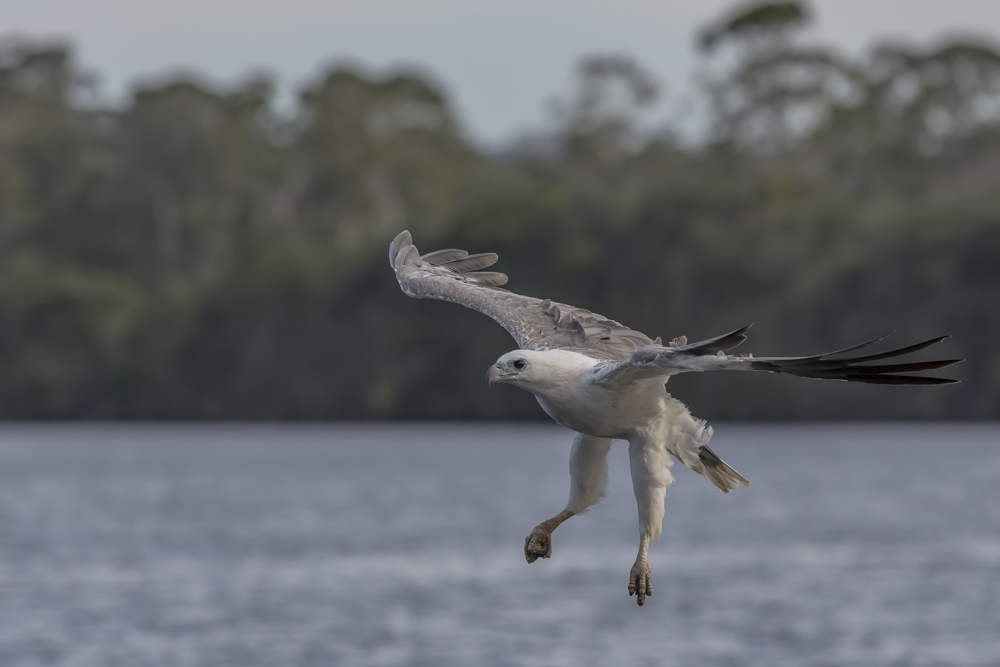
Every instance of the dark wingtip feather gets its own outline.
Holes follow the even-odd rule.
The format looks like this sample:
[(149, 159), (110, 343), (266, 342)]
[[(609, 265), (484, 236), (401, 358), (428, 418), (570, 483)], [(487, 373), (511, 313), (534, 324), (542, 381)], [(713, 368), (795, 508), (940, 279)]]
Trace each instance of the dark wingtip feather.
[(939, 343), (950, 337), (949, 335), (945, 335), (927, 340), (911, 345), (891, 350), (881, 353), (839, 360), (846, 363), (852, 363), (856, 364), (862, 362), (873, 361), (901, 356), (917, 352), (923, 350)]
[(751, 323), (734, 331), (709, 339), (681, 346), (676, 348), (678, 351), (700, 356), (710, 355), (733, 348), (739, 345), (747, 339), (746, 332), (754, 325)]
[(952, 359), (917, 362), (862, 365), (866, 362), (899, 357), (920, 351), (944, 340), (950, 336), (942, 336), (881, 353), (836, 359), (830, 357), (874, 344), (887, 336), (882, 337), (836, 352), (807, 357), (787, 358), (764, 358), (751, 362), (750, 368), (819, 379), (835, 379), (873, 384), (926, 385), (955, 384), (957, 379), (904, 375), (898, 374), (941, 369), (965, 361), (961, 359)]
[(873, 384), (910, 385), (940, 385), (955, 384), (961, 381), (955, 379), (917, 376), (895, 375), (888, 374), (880, 375), (846, 374), (842, 379), (849, 381)]
[(901, 373), (912, 372), (917, 372), (931, 370), (936, 370), (954, 365), (964, 360), (959, 359), (952, 359), (948, 360), (938, 360), (932, 361), (865, 366), (865, 365), (852, 366), (853, 372), (867, 374)]
[(820, 355), (816, 358), (826, 358), (862, 349), (876, 344), (887, 338), (895, 333), (895, 330), (883, 335), (857, 345)]

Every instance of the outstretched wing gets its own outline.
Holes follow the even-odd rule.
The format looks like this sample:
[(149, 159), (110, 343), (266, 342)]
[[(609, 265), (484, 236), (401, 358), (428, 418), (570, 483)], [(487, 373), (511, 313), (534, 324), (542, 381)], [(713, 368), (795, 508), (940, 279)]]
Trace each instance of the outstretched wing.
[(915, 353), (945, 340), (948, 335), (876, 354), (848, 357), (841, 356), (881, 342), (887, 335), (842, 350), (804, 357), (766, 357), (760, 358), (726, 355), (724, 350), (734, 347), (746, 339), (747, 326), (728, 334), (702, 342), (674, 347), (651, 345), (638, 350), (621, 361), (596, 369), (598, 383), (629, 383), (654, 379), (658, 380), (682, 372), (718, 370), (752, 370), (791, 374), (801, 377), (881, 384), (937, 385), (959, 382), (953, 379), (902, 374), (943, 368), (964, 361), (956, 359), (904, 363), (874, 364), (868, 363)]
[(614, 321), (582, 309), (546, 300), (519, 295), (499, 288), (507, 282), (507, 276), (501, 273), (480, 271), (493, 265), (499, 259), (495, 253), (470, 254), (463, 250), (451, 249), (437, 251), (421, 256), (413, 244), (410, 233), (404, 230), (391, 243), (389, 253), (390, 262), (403, 292), (414, 298), (428, 298), (454, 302), (491, 317), (511, 334), (520, 348), (537, 350), (556, 349), (571, 349), (600, 359), (616, 361), (623, 359), (643, 347), (659, 343)]

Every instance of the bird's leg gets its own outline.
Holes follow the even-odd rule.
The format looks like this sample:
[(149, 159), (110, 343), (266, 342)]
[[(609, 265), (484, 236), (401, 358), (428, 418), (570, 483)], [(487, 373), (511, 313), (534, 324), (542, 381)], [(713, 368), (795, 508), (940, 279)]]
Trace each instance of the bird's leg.
[(652, 594), (651, 576), (647, 560), (647, 555), (650, 542), (658, 539), (661, 533), (664, 510), (665, 488), (674, 480), (669, 469), (671, 464), (670, 455), (665, 446), (666, 437), (662, 428), (654, 425), (644, 429), (637, 429), (629, 440), (630, 466), (639, 519), (640, 539), (638, 554), (630, 572), (628, 590), (631, 595), (636, 595), (638, 605), (643, 606), (646, 596)]
[(571, 482), (569, 499), (564, 510), (555, 516), (537, 525), (525, 540), (524, 555), (529, 564), (534, 562), (539, 558), (550, 558), (552, 551), (551, 533), (560, 525), (570, 517), (584, 512), (602, 498), (607, 484), (607, 456), (613, 440), (577, 433), (572, 446), (569, 464)]
[(551, 558), (552, 548), (551, 534), (555, 529), (575, 513), (565, 510), (555, 516), (537, 525), (525, 539), (524, 552), (528, 564), (535, 562), (539, 558)]
[(648, 565), (647, 558), (648, 550), (650, 539), (650, 535), (644, 532), (641, 536), (638, 554), (634, 564), (631, 569), (628, 587), (629, 595), (636, 595), (638, 605), (643, 606), (646, 595), (652, 595), (651, 573)]

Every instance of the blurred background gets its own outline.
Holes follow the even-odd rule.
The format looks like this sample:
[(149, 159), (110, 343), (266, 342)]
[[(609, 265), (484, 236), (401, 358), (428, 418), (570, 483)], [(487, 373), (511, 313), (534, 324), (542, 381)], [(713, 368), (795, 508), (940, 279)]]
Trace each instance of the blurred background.
[[(1000, 427), (1000, 297), (1000, 5), (993, 0), (827, 0), (769, 3), (542, 0), (494, 2), (375, 0), (243, 2), (228, 0), (0, 0), (0, 555), (0, 665), (7, 667), (326, 667), (346, 665), (434, 665), (1000, 666)], [(510, 386), (487, 388), (483, 371), (515, 343), (490, 319), (450, 304), (406, 298), (387, 264), (387, 243), (404, 228), (423, 252), (450, 247), (496, 253), (514, 291), (589, 308), (654, 336), (704, 338), (757, 322), (741, 352), (791, 356), (841, 348), (894, 330), (898, 346), (949, 333), (937, 355), (969, 360), (942, 373), (963, 381), (948, 387), (861, 386), (737, 372), (673, 378), (668, 388), (718, 429), (711, 446), (754, 484), (726, 497), (681, 466), (668, 494), (663, 539), (650, 550), (656, 592), (641, 610), (625, 592), (638, 535), (624, 445), (612, 451), (609, 499), (558, 529), (553, 558), (527, 567), (521, 549), (529, 529), (564, 506), (570, 434), (547, 420), (531, 396)]]
[(295, 3), (278, 18), (262, 5), (230, 10), (224, 2), (161, 5), (148, 10), (108, 0), (98, 4), (14, 1), (0, 52), (0, 416), (10, 419), (542, 419), (531, 396), (509, 388), (488, 390), (479, 372), (514, 344), (489, 320), (447, 304), (412, 301), (401, 294), (387, 265), (386, 244), (407, 227), (423, 252), (449, 247), (498, 252), (513, 291), (583, 306), (655, 336), (704, 338), (756, 321), (746, 352), (791, 355), (835, 349), (897, 329), (896, 344), (952, 333), (941, 354), (972, 360), (950, 370), (963, 384), (940, 389), (830, 386), (778, 377), (677, 378), (670, 386), (704, 417), (750, 419), (884, 418), (985, 419), (1000, 417), (1000, 230), (1000, 10), (988, 3), (821, 2), (817, 4), (625, 3), (612, 9), (588, 5), (463, 9), (443, 1), (419, 10), (393, 2), (337, 7)]

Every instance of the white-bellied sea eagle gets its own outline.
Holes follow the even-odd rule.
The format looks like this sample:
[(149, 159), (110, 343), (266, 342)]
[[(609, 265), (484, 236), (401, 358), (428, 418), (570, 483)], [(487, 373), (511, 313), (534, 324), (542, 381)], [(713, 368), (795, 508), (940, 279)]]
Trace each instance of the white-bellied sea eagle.
[(603, 497), (607, 483), (607, 456), (613, 439), (627, 440), (634, 492), (638, 508), (640, 535), (638, 555), (630, 571), (628, 589), (640, 606), (653, 591), (647, 557), (649, 543), (660, 538), (666, 487), (673, 482), (671, 456), (708, 479), (725, 494), (750, 482), (707, 447), (713, 431), (664, 389), (669, 376), (688, 371), (757, 370), (814, 378), (883, 384), (936, 385), (954, 383), (951, 379), (902, 374), (943, 368), (962, 360), (880, 364), (869, 363), (917, 352), (944, 340), (945, 336), (877, 354), (843, 356), (882, 341), (885, 336), (842, 350), (807, 357), (762, 357), (728, 355), (726, 351), (744, 342), (748, 326), (715, 338), (691, 344), (682, 335), (666, 345), (595, 313), (556, 302), (519, 295), (499, 288), (508, 281), (505, 274), (480, 271), (498, 261), (496, 253), (473, 254), (450, 248), (421, 256), (405, 230), (390, 244), (390, 262), (403, 292), (411, 297), (436, 299), (457, 303), (491, 317), (512, 335), (520, 349), (502, 355), (487, 373), (488, 383), (505, 382), (531, 392), (551, 419), (576, 432), (570, 456), (570, 491), (565, 510), (537, 525), (524, 541), (524, 555), (529, 563), (552, 556), (552, 532), (567, 519), (588, 509)]

